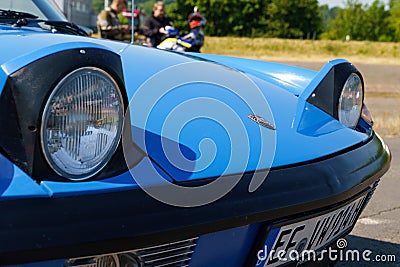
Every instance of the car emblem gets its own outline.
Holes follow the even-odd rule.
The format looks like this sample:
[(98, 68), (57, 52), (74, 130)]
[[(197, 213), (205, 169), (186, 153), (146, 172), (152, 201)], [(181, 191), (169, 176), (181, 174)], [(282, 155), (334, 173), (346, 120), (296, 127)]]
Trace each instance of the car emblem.
[(251, 114), (247, 116), (249, 117), (248, 118), (262, 126), (272, 130), (276, 130), (275, 126), (271, 123), (266, 120), (262, 117), (256, 114)]

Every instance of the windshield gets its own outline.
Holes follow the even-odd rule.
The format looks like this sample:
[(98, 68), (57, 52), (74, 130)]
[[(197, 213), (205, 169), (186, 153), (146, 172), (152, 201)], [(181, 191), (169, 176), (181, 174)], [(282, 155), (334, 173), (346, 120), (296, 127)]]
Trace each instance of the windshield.
[(66, 21), (65, 16), (58, 9), (56, 5), (53, 1), (43, 0), (0, 0), (0, 9), (7, 10), (12, 10), (17, 11), (24, 12), (36, 15), (38, 19), (58, 21)]

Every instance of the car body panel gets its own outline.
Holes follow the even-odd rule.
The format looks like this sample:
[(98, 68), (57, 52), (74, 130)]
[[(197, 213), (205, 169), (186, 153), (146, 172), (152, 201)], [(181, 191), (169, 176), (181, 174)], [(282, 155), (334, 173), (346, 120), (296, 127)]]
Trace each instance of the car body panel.
[(1, 200), (17, 198), (36, 198), (49, 197), (49, 194), (44, 190), (30, 177), (24, 172), (2, 155), (0, 153), (0, 167), (1, 171), (0, 176), (0, 198)]
[[(165, 102), (165, 107), (161, 104), (154, 107), (154, 115), (149, 120), (145, 120), (144, 116), (135, 116), (134, 111), (140, 112), (148, 107), (144, 106), (132, 107), (131, 117), (138, 120), (132, 122), (134, 127), (159, 136), (172, 107), (195, 97), (207, 97), (226, 102), (229, 107), (239, 107), (235, 110), (241, 119), (239, 124), (234, 117), (230, 118), (232, 122), (226, 123), (240, 131), (243, 124), (248, 134), (254, 133), (250, 146), (250, 163), (245, 170), (250, 171), (259, 168), (269, 168), (271, 163), (267, 160), (261, 164), (256, 160), (260, 158), (259, 148), (268, 143), (273, 144), (274, 140), (268, 140), (271, 130), (259, 126), (247, 118), (260, 104), (253, 102), (250, 110), (244, 105), (240, 106), (240, 100), (228, 96), (230, 92), (218, 90), (221, 86), (213, 84), (196, 83), (184, 84), (187, 79), (201, 80), (212, 79), (213, 73), (196, 72), (193, 68), (204, 63), (206, 69), (209, 62), (196, 63), (192, 65), (185, 58), (180, 61), (174, 61), (179, 55), (174, 57), (175, 53), (160, 51), (152, 51), (147, 49), (132, 46), (125, 49), (122, 55), (123, 64), (125, 73), (133, 73), (127, 75), (125, 80), (129, 98), (136, 96), (136, 88), (142, 89), (144, 83), (155, 77), (159, 80), (159, 84), (155, 83), (150, 86), (179, 87)], [(260, 89), (261, 97), (265, 98), (271, 107), (273, 114), (266, 110), (259, 111), (260, 115), (275, 123), (277, 136), (275, 156), (271, 167), (282, 166), (315, 159), (326, 154), (334, 153), (365, 140), (369, 136), (354, 131), (345, 127), (332, 117), (295, 96), (290, 90), (286, 92), (286, 87), (278, 86), (275, 78), (263, 77), (264, 79), (246, 73), (246, 77)], [(182, 180), (209, 177), (221, 175), (221, 170), (210, 168), (200, 172), (193, 166), (193, 173), (186, 175), (169, 164), (166, 157), (158, 152), (163, 144), (159, 141), (159, 149), (153, 145), (157, 140), (151, 141), (151, 148), (147, 149), (144, 141), (140, 140), (140, 136), (144, 136), (143, 132), (136, 135), (136, 141), (142, 149), (153, 151), (151, 157), (164, 167), (174, 177), (182, 177)], [(199, 128), (208, 127), (204, 124), (184, 131), (177, 137), (173, 131), (170, 135), (164, 130), (162, 136), (187, 147), (195, 153), (195, 158), (200, 158), (199, 141), (208, 137), (204, 135), (194, 138), (199, 132)], [(210, 133), (219, 145), (218, 150), (221, 159), (226, 159), (230, 157), (230, 138), (223, 139), (222, 133), (216, 134)], [(169, 74), (160, 73), (161, 69), (164, 73), (167, 66), (171, 72), (176, 71), (183, 76), (181, 80), (174, 80), (173, 84), (165, 82)], [(221, 68), (223, 73), (240, 76), (244, 74), (233, 68), (228, 70), (225, 66), (210, 65), (214, 72)], [(173, 64), (166, 66), (160, 63), (160, 67), (152, 68), (154, 64), (151, 60), (150, 52), (162, 62), (169, 62)], [(202, 105), (191, 105), (194, 114), (205, 114)], [(242, 170), (240, 164), (233, 162), (232, 166), (238, 166), (229, 172), (231, 174)], [(222, 114), (226, 117), (226, 110), (215, 108), (211, 113)], [(258, 131), (263, 131), (265, 140), (261, 141), (257, 136)], [(343, 61), (330, 63), (326, 69), (330, 69), (334, 65)], [(235, 83), (241, 84), (242, 79), (233, 80), (231, 85)], [(223, 166), (222, 162), (214, 161), (217, 166)], [(135, 73), (147, 73), (137, 78)], [(243, 94), (238, 87), (237, 95)], [(185, 68), (195, 74), (186, 73)], [(314, 78), (318, 79), (322, 75), (314, 75)], [(274, 72), (275, 64), (270, 66)], [(149, 61), (148, 65), (140, 62), (145, 62)], [(242, 150), (247, 150), (246, 144)], [(290, 155), (286, 151), (291, 151)], [(281, 77), (284, 75), (282, 70)]]
[(283, 87), (294, 94), (299, 95), (315, 76), (318, 72), (311, 70), (282, 64), (251, 59), (239, 58), (226, 56), (205, 54), (197, 54), (193, 53), (192, 55), (200, 58), (218, 62), (222, 64), (230, 66), (246, 73), (252, 74), (260, 78), (267, 79), (272, 83)]
[[(246, 261), (246, 257), (250, 252), (251, 248), (247, 245), (254, 242), (258, 233), (260, 226), (259, 224), (251, 224), (253, 225), (244, 226), (208, 234), (204, 235), (198, 240), (196, 248), (198, 254), (194, 255), (191, 261), (191, 266), (195, 267), (208, 266), (243, 266)], [(230, 256), (222, 253), (227, 250), (232, 252)], [(207, 257), (200, 257), (202, 253), (207, 253)]]
[[(7, 10), (15, 10), (19, 12), (23, 12), (35, 15), (39, 19), (43, 20), (56, 21), (68, 22), (68, 21), (63, 12), (59, 8), (60, 3), (57, 3), (53, 0), (12, 0), (8, 1), (0, 1), (0, 9)], [(89, 36), (93, 35), (93, 30), (85, 26), (79, 25), (78, 27), (82, 29)]]
[(76, 36), (60, 34), (49, 34), (44, 37), (42, 29), (38, 32), (35, 30), (31, 31), (21, 30), (22, 29), (16, 30), (11, 27), (7, 26), (7, 30), (1, 29), (0, 41), (5, 45), (5, 49), (10, 53), (2, 53), (0, 56), (0, 64), (2, 69), (7, 75), (12, 73), (24, 66), (47, 55), (50, 55), (59, 51), (77, 48), (99, 48), (107, 50), (122, 51), (128, 44), (120, 42), (112, 42), (104, 40), (99, 42), (94, 42), (89, 39), (76, 39)]
[[(0, 213), (6, 215), (0, 222), (0, 264), (16, 264), (22, 266), (63, 266), (78, 258), (93, 260), (99, 255), (130, 252), (138, 256), (141, 251), (194, 239), (196, 244), (190, 266), (254, 266), (258, 250), (265, 244), (265, 234), (275, 225), (287, 225), (325, 214), (365, 196), (367, 203), (379, 180), (389, 168), (391, 156), (388, 148), (367, 122), (361, 118), (359, 128), (350, 129), (341, 124), (338, 119), (312, 104), (309, 99), (328, 74), (338, 66), (351, 64), (341, 59), (329, 62), (319, 72), (273, 63), (212, 55), (182, 54), (119, 42), (51, 33), (40, 29), (0, 25), (0, 44), (7, 53), (0, 54), (1, 127), (5, 127), (0, 144)], [(121, 142), (107, 165), (97, 174), (84, 181), (74, 181), (55, 173), (43, 155), (41, 132), (44, 108), (57, 83), (73, 70), (93, 65), (108, 72), (120, 89), (126, 112)], [(219, 182), (232, 186), (221, 193), (211, 186)], [(325, 86), (329, 93), (332, 86)]]
[[(291, 219), (312, 214), (316, 211), (322, 211), (327, 207), (334, 207), (355, 198), (366, 192), (389, 167), (390, 157), (387, 147), (383, 146), (378, 136), (374, 136), (369, 142), (344, 153), (317, 162), (271, 171), (268, 178), (258, 190), (252, 193), (247, 192), (252, 173), (246, 174), (229, 194), (211, 204), (192, 208), (176, 207), (158, 201), (140, 190), (133, 190), (100, 194), (83, 194), (75, 196), (46, 199), (20, 199), (12, 202), (0, 201), (0, 211), (9, 215), (2, 221), (4, 243), (0, 245), (0, 261), (4, 263), (25, 260), (42, 260), (60, 257), (72, 257), (112, 252), (149, 246), (156, 241), (162, 243), (171, 240), (182, 239), (256, 223)], [(23, 221), (16, 221), (21, 215), (21, 211), (31, 219)], [(46, 219), (41, 216), (32, 216), (41, 213)], [(336, 168), (339, 163), (342, 168)], [(27, 205), (31, 208), (25, 211)]]
[(130, 190), (135, 189), (139, 189), (139, 186), (136, 181), (138, 176), (146, 176), (146, 177), (157, 174), (157, 176), (162, 176), (162, 178), (168, 181), (172, 181), (171, 177), (167, 174), (159, 167), (152, 162), (148, 157), (144, 157), (140, 162), (129, 171), (117, 176), (99, 181), (83, 182), (72, 183), (68, 182), (43, 181), (40, 183), (40, 187), (49, 192), (52, 197), (75, 196), (86, 194), (99, 194), (104, 193)]
[[(55, 34), (46, 34), (47, 38), (43, 38), (43, 33), (28, 33), (9, 36), (3, 34), (1, 38), (7, 38), (7, 46), (10, 51), (19, 46), (18, 52), (0, 56), (1, 67), (6, 74), (13, 73), (24, 65), (61, 50), (93, 48), (105, 49), (120, 54), (125, 77), (128, 99), (132, 100), (149, 80), (165, 75), (154, 84), (164, 86), (169, 73), (164, 74), (166, 69), (184, 71), (188, 67), (182, 81), (175, 81), (181, 83), (188, 79), (210, 79), (214, 73), (192, 73), (190, 67), (205, 68), (209, 67), (214, 71), (240, 78), (230, 81), (230, 85), (247, 83), (253, 83), (260, 91), (250, 92), (260, 96), (261, 102), (252, 100), (250, 108), (240, 97), (247, 92), (240, 88), (236, 92), (239, 98), (230, 96), (230, 91), (217, 90), (221, 85), (198, 83), (191, 83), (180, 85), (185, 94), (173, 94), (165, 101), (166, 105), (158, 105), (149, 120), (144, 121), (144, 117), (136, 114), (144, 108), (135, 106), (131, 108), (132, 125), (135, 136), (134, 142), (151, 156), (152, 160), (163, 167), (171, 177), (178, 181), (206, 178), (283, 166), (317, 159), (357, 144), (367, 139), (368, 135), (346, 128), (335, 119), (306, 102), (303, 97), (298, 98), (295, 94), (309, 94), (315, 84), (336, 64), (344, 61), (331, 62), (316, 75), (314, 71), (299, 70), (307, 78), (290, 80), (296, 68), (289, 68), (286, 78), (283, 66), (279, 64), (266, 65), (257, 61), (252, 61), (254, 74), (245, 74), (234, 68), (227, 68), (218, 62), (214, 63), (208, 60), (221, 58), (216, 56), (209, 56), (206, 61), (197, 61), (198, 57), (188, 57), (181, 54), (157, 50), (124, 43)], [(164, 125), (165, 116), (169, 114), (172, 102), (181, 103), (195, 97), (208, 97), (223, 102), (230, 107), (237, 107), (233, 117), (226, 116), (226, 111), (217, 105), (214, 110), (208, 110), (209, 114), (220, 114), (231, 128), (230, 132), (244, 132), (251, 136), (249, 144), (239, 142), (235, 150), (236, 153), (248, 156), (247, 166), (243, 166), (242, 157), (232, 157), (230, 138), (220, 132), (202, 132), (198, 130), (207, 126), (207, 120), (196, 126), (187, 128), (178, 135), (161, 130)], [(161, 153), (163, 144), (159, 136), (170, 141), (171, 147), (186, 146), (190, 161), (183, 171), (171, 164), (167, 156)], [(205, 138), (215, 139), (218, 144), (216, 155), (208, 155), (207, 163), (213, 156), (217, 157), (209, 167), (204, 169), (204, 164), (192, 163), (201, 156), (199, 142)], [(276, 132), (260, 126), (246, 117), (255, 111), (276, 126)], [(295, 93), (277, 80), (278, 75), (282, 79), (286, 79), (298, 89)], [(192, 105), (193, 114), (202, 114), (204, 111), (201, 104)], [(266, 73), (269, 69), (272, 73), (269, 77), (263, 74), (259, 77), (254, 76), (260, 68)], [(243, 59), (230, 59), (229, 62), (234, 66), (240, 66)], [(21, 46), (21, 38), (33, 45)], [(264, 107), (265, 100), (271, 109), (260, 110)], [(272, 147), (273, 149), (259, 149), (263, 147)], [(178, 156), (173, 162), (180, 161)], [(227, 58), (222, 57), (222, 64)], [(299, 87), (304, 87), (302, 93)]]

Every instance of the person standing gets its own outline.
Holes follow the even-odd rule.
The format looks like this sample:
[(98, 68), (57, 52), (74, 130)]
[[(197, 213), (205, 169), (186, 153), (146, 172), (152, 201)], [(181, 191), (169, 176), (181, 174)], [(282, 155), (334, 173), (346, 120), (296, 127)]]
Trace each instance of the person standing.
[(167, 33), (165, 26), (171, 26), (172, 21), (169, 17), (165, 15), (165, 4), (161, 1), (159, 1), (154, 4), (152, 16), (147, 19), (144, 24), (143, 32), (145, 36), (149, 39), (150, 46), (155, 47), (162, 42), (165, 37)]
[(109, 8), (106, 8), (102, 11), (101, 11), (97, 17), (97, 26), (102, 38), (117, 40), (123, 40), (123, 35), (129, 31), (129, 25), (120, 25), (118, 14), (122, 12), (126, 7), (126, 0), (113, 0)]

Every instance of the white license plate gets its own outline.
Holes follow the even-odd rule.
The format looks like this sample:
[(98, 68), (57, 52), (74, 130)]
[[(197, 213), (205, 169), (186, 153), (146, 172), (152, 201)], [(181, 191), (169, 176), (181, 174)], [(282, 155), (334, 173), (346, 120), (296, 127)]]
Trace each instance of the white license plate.
[(263, 248), (257, 254), (258, 261), (255, 266), (275, 266), (286, 263), (291, 260), (294, 256), (303, 255), (307, 251), (313, 251), (315, 252), (324, 247), (353, 227), (362, 209), (364, 203), (368, 194), (340, 208), (316, 217), (295, 223), (274, 228), (270, 230)]

